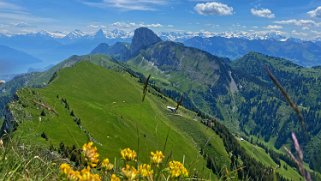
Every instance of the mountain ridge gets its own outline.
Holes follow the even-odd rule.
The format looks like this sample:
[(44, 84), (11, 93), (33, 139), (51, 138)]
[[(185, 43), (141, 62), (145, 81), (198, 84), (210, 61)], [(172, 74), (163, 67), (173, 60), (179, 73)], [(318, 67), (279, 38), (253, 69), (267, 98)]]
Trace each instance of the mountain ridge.
[[(77, 137), (78, 141), (83, 142), (86, 138), (77, 127), (77, 123), (72, 120), (72, 114), (81, 120), (79, 123), (83, 129), (86, 129), (86, 133), (90, 134), (100, 151), (105, 152), (105, 148), (101, 145), (109, 144), (108, 152), (111, 157), (118, 154), (119, 149), (118, 147), (127, 141), (127, 146), (138, 149), (135, 141), (129, 142), (127, 140), (135, 140), (135, 129), (139, 129), (139, 134), (142, 135), (140, 144), (146, 149), (140, 151), (148, 152), (157, 145), (150, 131), (155, 130), (148, 127), (153, 126), (157, 126), (160, 134), (158, 140), (163, 140), (168, 137), (167, 148), (172, 148), (172, 153), (174, 158), (181, 156), (182, 151), (185, 155), (185, 164), (189, 165), (190, 159), (202, 153), (211, 153), (212, 158), (207, 159), (207, 163), (214, 173), (219, 174), (222, 166), (230, 163), (228, 153), (224, 150), (237, 149), (233, 154), (240, 154), (242, 159), (247, 159), (242, 162), (247, 164), (246, 174), (250, 173), (256, 178), (255, 172), (263, 173), (276, 163), (272, 160), (273, 165), (265, 165), (248, 156), (244, 149), (239, 148), (235, 145), (226, 146), (230, 144), (224, 136), (231, 137), (232, 142), (237, 140), (230, 134), (224, 133), (225, 129), (219, 123), (215, 123), (215, 129), (217, 133), (210, 130), (201, 125), (197, 116), (181, 107), (178, 115), (173, 115), (166, 109), (166, 105), (174, 103), (150, 89), (147, 98), (143, 104), (141, 102), (141, 85), (137, 85), (136, 81), (128, 82), (126, 81), (134, 79), (128, 75), (122, 75), (122, 72), (114, 72), (90, 63), (87, 61), (79, 61), (73, 67), (66, 68), (59, 72), (57, 76), (47, 87), (40, 89), (22, 89), (17, 94), (19, 101), (13, 103), (9, 106), (17, 120), (21, 119), (23, 115), (30, 114), (27, 121), (22, 121), (15, 133), (17, 135), (24, 134), (23, 130), (28, 130), (32, 129), (34, 133), (45, 133), (47, 138), (54, 146), (58, 145), (60, 140), (65, 136), (71, 134)], [(50, 107), (54, 106), (59, 116), (46, 110), (39, 124), (38, 117), (41, 111), (32, 101), (34, 99)], [(285, 172), (288, 179), (300, 177), (297, 173), (293, 175), (291, 166), (283, 163), (292, 172), (287, 172), (282, 166), (278, 171), (277, 178), (282, 178), (279, 172)], [(48, 143), (37, 134), (27, 134), (35, 142), (47, 145)], [(163, 122), (167, 122), (167, 126), (171, 126), (174, 130), (166, 137), (166, 131), (161, 131), (163, 126)], [(75, 143), (74, 136), (69, 136), (64, 138), (64, 143), (68, 145)], [(203, 158), (198, 156), (198, 163), (192, 162), (194, 169), (199, 164), (205, 164), (205, 157)], [(138, 106), (142, 112), (143, 117), (131, 109)], [(118, 130), (123, 128), (128, 129), (128, 127), (136, 127), (130, 131), (125, 132)], [(162, 110), (157, 114), (157, 119), (153, 119), (156, 109)], [(271, 174), (263, 175), (266, 179), (275, 177)], [(173, 145), (173, 141), (177, 142), (177, 140), (181, 140), (178, 145)], [(204, 141), (211, 143), (207, 146), (203, 147)], [(95, 126), (105, 124), (109, 125), (107, 128), (103, 126), (95, 127)], [(99, 99), (97, 95), (103, 95), (104, 99)], [(110, 137), (113, 139), (106, 139), (106, 133)], [(73, 132), (66, 131), (68, 126)], [(96, 116), (108, 116), (103, 119)], [(55, 134), (56, 131), (67, 134)], [(110, 94), (107, 90), (114, 92), (114, 94)], [(126, 92), (126, 97), (120, 92)], [(89, 94), (90, 91), (94, 91), (94, 94)], [(224, 144), (225, 149), (220, 150)], [(105, 109), (109, 110), (107, 114), (104, 110)], [(132, 123), (136, 120), (136, 126)], [(145, 124), (142, 120), (148, 120)], [(56, 129), (50, 129), (53, 125)], [(206, 137), (214, 137), (213, 140)], [(26, 108), (20, 109), (21, 105)], [(63, 99), (65, 103), (60, 103)], [(111, 130), (106, 132), (106, 128)], [(109, 135), (112, 131), (114, 135)], [(116, 136), (121, 133), (121, 137)], [(183, 147), (179, 145), (185, 143)], [(150, 159), (148, 157), (140, 159)], [(75, 78), (80, 81), (74, 81)], [(73, 88), (65, 87), (67, 85)], [(64, 122), (62, 127), (61, 121)], [(157, 124), (153, 123), (157, 120)], [(28, 139), (25, 135), (24, 139)], [(184, 135), (184, 130), (187, 131)], [(36, 124), (39, 126), (32, 126)]]
[(306, 67), (318, 65), (320, 64), (321, 55), (320, 46), (319, 44), (311, 41), (298, 41), (295, 39), (289, 39), (282, 41), (272, 39), (262, 40), (253, 40), (238, 38), (211, 37), (211, 38), (195, 37), (184, 41), (184, 45), (195, 47), (219, 56), (228, 57), (232, 59), (237, 59), (241, 57), (249, 52), (257, 52), (269, 55), (288, 59), (295, 63)]

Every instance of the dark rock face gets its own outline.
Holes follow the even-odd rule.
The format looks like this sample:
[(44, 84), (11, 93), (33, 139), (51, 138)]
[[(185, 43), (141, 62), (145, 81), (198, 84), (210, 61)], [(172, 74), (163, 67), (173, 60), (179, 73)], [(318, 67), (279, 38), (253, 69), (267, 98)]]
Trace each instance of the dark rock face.
[(151, 30), (147, 28), (142, 27), (135, 30), (131, 45), (131, 52), (132, 56), (134, 56), (138, 54), (140, 50), (145, 49), (150, 46), (155, 44), (161, 41), (161, 39)]

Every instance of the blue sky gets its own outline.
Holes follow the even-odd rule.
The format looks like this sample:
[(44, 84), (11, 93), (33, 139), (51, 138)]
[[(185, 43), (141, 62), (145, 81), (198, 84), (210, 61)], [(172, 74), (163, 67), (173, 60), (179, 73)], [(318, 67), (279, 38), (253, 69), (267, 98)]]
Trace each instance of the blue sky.
[(321, 37), (321, 0), (218, 0), (214, 1), (192, 0), (0, 0), (0, 33), (21, 33), (38, 31), (43, 30), (68, 32), (75, 29), (79, 29), (85, 32), (93, 32), (100, 28), (107, 30), (118, 28), (123, 30), (130, 31), (140, 26), (146, 26), (158, 32), (165, 31), (188, 31), (197, 32), (201, 31), (218, 32), (276, 32), (288, 36), (303, 38), (305, 39), (310, 38)]

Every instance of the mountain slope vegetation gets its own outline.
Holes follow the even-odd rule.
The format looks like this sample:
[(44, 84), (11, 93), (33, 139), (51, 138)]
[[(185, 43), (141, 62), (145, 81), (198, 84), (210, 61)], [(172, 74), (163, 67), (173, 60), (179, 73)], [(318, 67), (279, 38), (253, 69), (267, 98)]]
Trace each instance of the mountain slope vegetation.
[[(120, 149), (125, 147), (130, 147), (139, 151), (139, 154), (146, 155), (151, 151), (165, 148), (165, 153), (172, 153), (172, 157), (179, 160), (185, 157), (185, 162), (201, 171), (205, 169), (205, 173), (210, 174), (209, 170), (205, 167), (206, 163), (203, 157), (199, 152), (200, 147), (208, 141), (212, 146), (207, 150), (211, 151), (213, 156), (215, 155), (218, 166), (223, 167), (228, 165), (229, 156), (225, 150), (221, 139), (214, 133), (198, 122), (192, 119), (192, 113), (184, 110), (178, 114), (173, 114), (167, 110), (166, 105), (174, 103), (165, 98), (160, 100), (153, 95), (148, 96), (144, 103), (141, 102), (141, 87), (127, 74), (114, 72), (85, 62), (81, 62), (71, 68), (67, 68), (58, 73), (57, 78), (47, 87), (43, 89), (24, 89), (18, 92), (19, 101), (9, 105), (14, 117), (18, 120), (23, 120), (25, 115), (29, 114), (28, 119), (20, 123), (15, 135), (21, 139), (26, 140), (33, 140), (35, 145), (40, 142), (48, 146), (52, 145), (57, 148), (62, 141), (67, 145), (75, 144), (78, 148), (89, 139), (94, 141), (103, 154), (108, 152), (111, 157), (117, 157)], [(54, 109), (57, 113), (50, 112), (41, 106), (40, 102)], [(182, 131), (187, 128), (189, 124), (197, 134), (190, 134), (188, 130)], [(48, 141), (44, 141), (40, 136), (43, 132), (46, 136)], [(25, 107), (25, 111), (19, 112), (20, 106)], [(45, 111), (46, 116), (41, 116), (41, 111)], [(75, 116), (80, 120), (77, 124), (75, 121)], [(146, 160), (149, 158), (140, 158)], [(31, 134), (24, 134), (27, 132)]]
[[(150, 88), (146, 101), (141, 102), (142, 85), (137, 83), (137, 79), (121, 69), (114, 69), (108, 70), (100, 66), (94, 65), (88, 61), (80, 61), (70, 67), (61, 69), (47, 87), (41, 88), (25, 88), (17, 92), (18, 99), (8, 106), (13, 119), (5, 121), (14, 121), (18, 123), (17, 129), (14, 133), (14, 138), (33, 145), (41, 145), (46, 148), (51, 147), (58, 149), (63, 144), (69, 146), (79, 147), (88, 140), (92, 140), (98, 147), (102, 154), (108, 153), (111, 158), (118, 156), (119, 150), (125, 147), (132, 147), (142, 155), (147, 155), (151, 151), (158, 149), (163, 150), (177, 160), (185, 159), (185, 164), (191, 169), (196, 168), (200, 177), (212, 178), (210, 168), (217, 176), (225, 173), (220, 171), (225, 168), (233, 168), (240, 163), (231, 160), (230, 154), (237, 156), (238, 154), (251, 165), (246, 172), (240, 172), (240, 177), (247, 177), (248, 171), (265, 172), (277, 164), (272, 160), (273, 165), (265, 165), (251, 159), (243, 149), (238, 148), (238, 143), (227, 141), (235, 138), (217, 122), (214, 131), (201, 123), (205, 121), (194, 113), (183, 108), (179, 109), (177, 113), (173, 113), (166, 108), (167, 105), (175, 106), (174, 102)], [(292, 173), (278, 168), (277, 173), (285, 172), (282, 177), (289, 178), (297, 178), (298, 174), (293, 174), (292, 167), (285, 163)], [(141, 161), (148, 160), (148, 157), (141, 156)], [(110, 62), (106, 58), (104, 62)]]
[[(184, 105), (196, 111), (200, 114), (206, 114), (211, 115), (222, 121), (232, 131), (236, 133), (241, 132), (248, 136), (253, 135), (279, 148), (291, 142), (291, 136), (290, 135), (291, 131), (298, 131), (300, 136), (299, 140), (307, 149), (306, 159), (314, 169), (319, 168), (318, 163), (314, 157), (318, 157), (318, 153), (312, 150), (319, 144), (318, 137), (320, 133), (319, 111), (320, 89), (320, 69), (316, 68), (305, 68), (295, 64), (287, 60), (264, 55), (259, 53), (251, 52), (239, 59), (234, 61), (214, 56), (206, 52), (193, 48), (186, 47), (182, 44), (166, 41), (162, 41), (140, 51), (138, 55), (129, 59), (126, 63), (131, 69), (147, 74), (152, 74), (152, 82), (162, 92), (172, 98), (177, 99), (184, 94)], [(289, 93), (299, 105), (306, 121), (308, 136), (299, 131), (301, 126), (296, 116), (272, 82), (268, 76), (265, 67), (269, 68), (281, 82)]]
[[(318, 149), (320, 133), (318, 119), (319, 113), (318, 88), (314, 91), (313, 87), (319, 84), (320, 69), (301, 67), (286, 60), (257, 53), (250, 53), (235, 61), (215, 56), (198, 49), (187, 47), (182, 44), (168, 41), (159, 41), (150, 30), (145, 33), (143, 28), (135, 37), (144, 36), (143, 45), (138, 44), (139, 50), (134, 50), (135, 54), (129, 54), (136, 43), (130, 46), (122, 44), (111, 51), (110, 46), (102, 44), (87, 56), (74, 56), (49, 70), (42, 73), (27, 74), (26, 78), (16, 79), (5, 86), (16, 83), (18, 86), (11, 86), (10, 96), (19, 88), (27, 86), (44, 88), (29, 88), (18, 91), (15, 101), (9, 105), (9, 112), (5, 110), (6, 118), (3, 129), (15, 128), (12, 120), (18, 121), (19, 125), (13, 134), (33, 144), (42, 143), (44, 147), (60, 147), (62, 139), (66, 145), (78, 147), (88, 140), (93, 140), (103, 152), (116, 157), (120, 147), (125, 145), (140, 151), (144, 146), (146, 153), (154, 149), (163, 148), (166, 139), (166, 152), (173, 150), (173, 157), (179, 159), (185, 157), (190, 165), (196, 165), (198, 171), (208, 175), (212, 172), (218, 176), (224, 176), (223, 168), (234, 169), (245, 166), (236, 173), (240, 179), (261, 179), (257, 175), (265, 175), (264, 179), (271, 179), (275, 177), (282, 179), (295, 179), (299, 177), (295, 165), (282, 151), (282, 146), (290, 144), (290, 131), (297, 131), (305, 153), (305, 159), (313, 169), (318, 170)], [(293, 97), (300, 107), (306, 120), (308, 136), (302, 136), (299, 122), (291, 109), (265, 73), (264, 67), (269, 68), (279, 79), (291, 95), (300, 94)], [(164, 96), (165, 95), (177, 101), (183, 98), (183, 105), (195, 112), (180, 108), (178, 114), (171, 113), (165, 106), (173, 106), (177, 104)], [(142, 85), (136, 82), (144, 82), (148, 74), (152, 74), (149, 84), (150, 88), (145, 102), (141, 102)], [(191, 164), (193, 156), (197, 155), (199, 162)], [(111, 58), (99, 54), (110, 54)], [(237, 141), (244, 137), (247, 141)], [(128, 61), (123, 61), (128, 54)], [(264, 141), (268, 146), (260, 143)]]

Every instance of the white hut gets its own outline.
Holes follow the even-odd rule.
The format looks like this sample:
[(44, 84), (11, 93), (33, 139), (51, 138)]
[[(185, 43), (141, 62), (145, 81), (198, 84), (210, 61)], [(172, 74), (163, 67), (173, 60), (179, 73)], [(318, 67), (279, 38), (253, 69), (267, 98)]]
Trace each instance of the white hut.
[(167, 109), (171, 111), (172, 112), (176, 112), (176, 108), (175, 108), (171, 106), (167, 106)]

